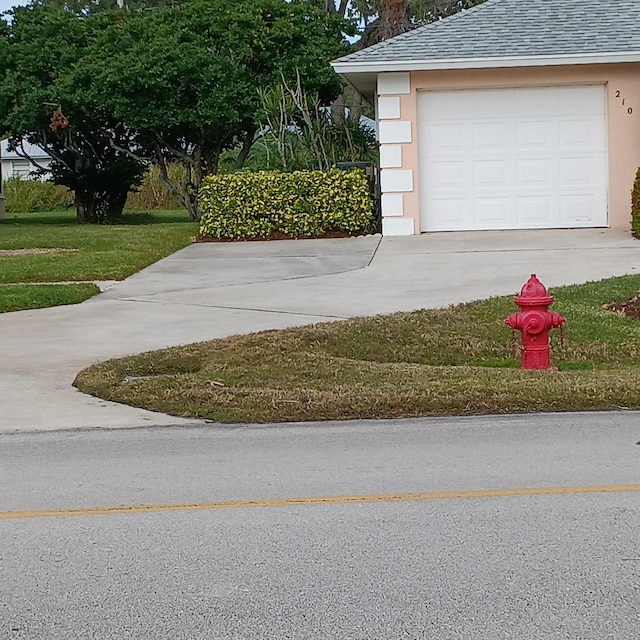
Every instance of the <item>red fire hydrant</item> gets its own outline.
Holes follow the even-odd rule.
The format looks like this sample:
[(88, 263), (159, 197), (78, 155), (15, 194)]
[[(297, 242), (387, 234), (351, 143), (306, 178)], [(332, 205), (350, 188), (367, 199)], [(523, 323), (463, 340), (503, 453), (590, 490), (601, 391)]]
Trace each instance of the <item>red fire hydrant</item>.
[(555, 299), (548, 294), (547, 289), (538, 279), (534, 273), (523, 287), (519, 296), (515, 298), (515, 303), (521, 308), (520, 312), (513, 314), (504, 322), (514, 330), (520, 330), (522, 335), (521, 358), (521, 368), (529, 370), (534, 369), (552, 369), (550, 362), (550, 351), (548, 334), (551, 329), (559, 327), (565, 323), (566, 319), (558, 314), (549, 312), (548, 308)]

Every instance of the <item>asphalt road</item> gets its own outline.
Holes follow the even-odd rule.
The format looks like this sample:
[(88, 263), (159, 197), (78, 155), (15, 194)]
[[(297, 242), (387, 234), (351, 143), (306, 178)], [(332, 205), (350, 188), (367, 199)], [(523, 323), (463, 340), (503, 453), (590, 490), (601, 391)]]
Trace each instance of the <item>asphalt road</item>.
[[(640, 413), (615, 413), (340, 423), (255, 427), (247, 426), (0, 434), (0, 638), (12, 640), (103, 639), (396, 639), (638, 639), (640, 628)], [(108, 509), (129, 505), (130, 513)]]

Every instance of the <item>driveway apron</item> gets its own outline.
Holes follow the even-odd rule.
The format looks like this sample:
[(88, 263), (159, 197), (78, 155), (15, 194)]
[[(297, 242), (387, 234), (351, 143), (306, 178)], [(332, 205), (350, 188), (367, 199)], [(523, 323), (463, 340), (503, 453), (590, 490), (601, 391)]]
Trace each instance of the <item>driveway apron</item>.
[(194, 244), (172, 255), (80, 305), (0, 314), (0, 431), (82, 428), (124, 428), (141, 426), (190, 424), (194, 422), (112, 403), (84, 395), (70, 385), (79, 370), (98, 361), (144, 351), (242, 333), (423, 308), (436, 308), (490, 296), (516, 293), (532, 272), (551, 288), (640, 271), (640, 244), (625, 231), (593, 229), (583, 230), (473, 232), (437, 234), (396, 238), (364, 237), (356, 238), (263, 242)]

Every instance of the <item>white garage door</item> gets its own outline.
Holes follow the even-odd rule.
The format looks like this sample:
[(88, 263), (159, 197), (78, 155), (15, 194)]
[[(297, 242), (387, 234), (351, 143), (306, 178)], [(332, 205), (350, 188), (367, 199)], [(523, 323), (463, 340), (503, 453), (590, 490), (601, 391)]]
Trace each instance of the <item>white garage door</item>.
[(418, 129), (420, 172), (420, 214), (422, 231), (588, 227), (607, 226), (607, 148), (605, 86), (599, 85), (423, 92), (418, 95)]

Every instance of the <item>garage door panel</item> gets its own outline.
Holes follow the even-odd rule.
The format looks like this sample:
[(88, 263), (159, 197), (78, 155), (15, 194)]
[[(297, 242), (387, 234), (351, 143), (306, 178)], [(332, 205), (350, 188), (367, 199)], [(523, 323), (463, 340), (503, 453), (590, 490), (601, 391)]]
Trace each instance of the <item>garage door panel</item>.
[(476, 224), (479, 228), (487, 230), (496, 229), (504, 229), (509, 223), (508, 217), (511, 206), (511, 199), (507, 197), (501, 198), (477, 198), (474, 203), (474, 216)]
[(509, 184), (509, 174), (510, 168), (506, 161), (495, 161), (489, 160), (487, 161), (477, 161), (472, 163), (472, 169), (471, 173), (473, 180), (473, 184), (476, 189), (490, 189), (494, 190), (499, 189), (508, 190)]
[(598, 176), (605, 170), (602, 161), (588, 157), (581, 158), (561, 158), (559, 161), (559, 172), (558, 176), (560, 184), (567, 187), (586, 187), (591, 191), (592, 185), (598, 180)]
[(602, 125), (602, 119), (597, 117), (573, 119), (564, 119), (560, 121), (558, 126), (559, 132), (559, 144), (562, 149), (569, 151), (598, 152), (602, 150), (606, 143), (606, 134)]
[(555, 163), (553, 159), (549, 158), (540, 158), (528, 160), (516, 160), (516, 188), (529, 188), (533, 187), (538, 188), (544, 187), (548, 189), (552, 188), (553, 182), (553, 167)]
[(427, 138), (431, 141), (429, 149), (421, 148), (421, 152), (425, 152), (426, 157), (436, 154), (448, 154), (465, 152), (466, 146), (466, 141), (468, 137), (467, 127), (465, 123), (459, 122), (449, 122), (436, 125), (426, 125)]
[(586, 194), (564, 195), (560, 197), (560, 220), (567, 226), (591, 226), (597, 216), (596, 207), (598, 203), (598, 198), (596, 193)]
[(459, 91), (445, 91), (441, 92), (433, 92), (428, 106), (425, 111), (419, 114), (418, 120), (425, 120), (430, 121), (434, 114), (439, 118), (441, 114), (445, 113), (449, 119), (453, 120), (460, 119), (466, 120), (469, 109), (468, 97), (466, 101)]
[(603, 85), (591, 86), (547, 87), (427, 92), (418, 95), (420, 184), (421, 227), (423, 231), (470, 229), (520, 228), (557, 228), (575, 226), (607, 226), (607, 156), (605, 90)]
[(516, 207), (517, 217), (515, 226), (518, 228), (545, 228), (548, 224), (549, 220), (553, 218), (553, 203), (551, 197), (539, 196), (526, 196), (516, 198)]
[(558, 106), (557, 115), (570, 117), (583, 116), (604, 116), (606, 113), (606, 105), (604, 85), (593, 85), (591, 86), (565, 86), (556, 88), (561, 98), (558, 102)]
[(536, 120), (527, 120), (516, 122), (515, 126), (516, 144), (516, 151), (525, 153), (538, 150), (545, 150), (557, 146), (558, 140), (558, 133), (556, 125), (547, 119), (540, 119)]
[(517, 118), (544, 118), (556, 114), (558, 109), (558, 97), (557, 92), (552, 89), (541, 94), (539, 87), (506, 90), (514, 94), (513, 103), (514, 107), (511, 115)]
[(470, 215), (472, 203), (467, 200), (462, 198), (458, 199), (448, 198), (442, 199), (434, 198), (432, 211), (433, 215), (433, 222), (434, 230), (461, 230), (468, 229), (473, 217)]
[(486, 118), (493, 119), (510, 115), (514, 108), (514, 95), (512, 91), (502, 91), (498, 96), (495, 90), (489, 89), (487, 90), (479, 90), (455, 92), (451, 92), (454, 101), (460, 104), (460, 108), (466, 108), (464, 113), (468, 115), (470, 106), (476, 119), (481, 121)]
[(467, 163), (463, 162), (448, 162), (444, 161), (439, 163), (435, 163), (431, 165), (430, 177), (427, 183), (430, 189), (438, 191), (448, 190), (449, 191), (454, 190), (454, 192), (461, 189), (467, 189), (468, 185), (468, 176)]
[(485, 151), (496, 151), (505, 152), (511, 145), (511, 139), (512, 123), (507, 120), (501, 121), (475, 123), (472, 128), (472, 153), (481, 153)]

